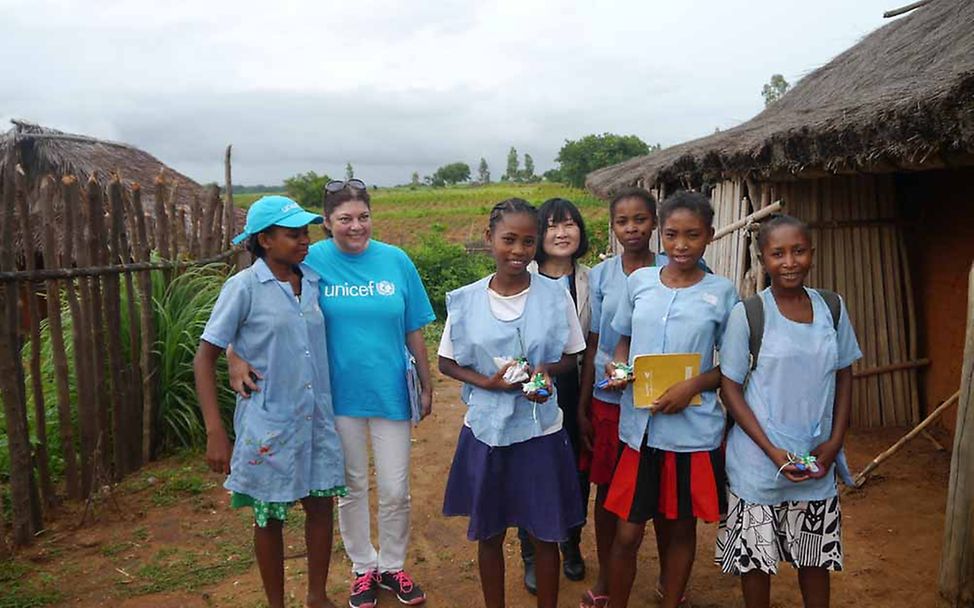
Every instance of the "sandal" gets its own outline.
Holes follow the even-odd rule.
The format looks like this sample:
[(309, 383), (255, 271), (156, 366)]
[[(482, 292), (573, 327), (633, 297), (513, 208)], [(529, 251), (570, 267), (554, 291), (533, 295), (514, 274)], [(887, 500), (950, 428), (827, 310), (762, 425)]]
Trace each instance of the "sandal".
[[(682, 607), (688, 608), (692, 608), (685, 594), (680, 598), (678, 605)], [(661, 584), (657, 581), (656, 592), (657, 598), (661, 601), (664, 597), (664, 596)]]
[(609, 595), (595, 595), (590, 588), (582, 597), (579, 608), (604, 608), (607, 606), (609, 599)]

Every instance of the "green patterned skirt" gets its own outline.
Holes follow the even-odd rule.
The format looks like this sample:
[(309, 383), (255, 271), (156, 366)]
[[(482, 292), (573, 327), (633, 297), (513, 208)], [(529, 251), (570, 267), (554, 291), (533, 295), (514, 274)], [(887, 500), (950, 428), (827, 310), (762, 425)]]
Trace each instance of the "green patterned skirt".
[[(258, 527), (265, 528), (271, 518), (282, 522), (286, 521), (289, 508), (298, 501), (288, 502), (267, 502), (256, 499), (246, 493), (232, 492), (231, 501), (231, 507), (235, 509), (246, 507), (253, 507), (255, 522)], [(343, 497), (347, 495), (347, 488), (343, 486), (337, 486), (327, 490), (312, 490), (307, 497)]]

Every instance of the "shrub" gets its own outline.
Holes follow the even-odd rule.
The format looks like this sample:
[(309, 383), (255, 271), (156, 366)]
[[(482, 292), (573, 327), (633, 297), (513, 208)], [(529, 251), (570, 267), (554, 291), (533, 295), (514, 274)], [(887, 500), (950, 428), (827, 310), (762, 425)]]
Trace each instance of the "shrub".
[[(193, 360), (203, 330), (226, 278), (227, 267), (221, 263), (206, 266), (189, 268), (165, 286), (160, 272), (155, 272), (153, 278), (153, 295), (156, 330), (156, 355), (158, 359), (158, 398), (156, 431), (160, 434), (161, 446), (167, 450), (180, 447), (205, 448), (206, 434), (196, 396)], [(219, 357), (217, 367), (218, 398), (224, 423), (232, 434), (231, 420), (235, 404), (234, 395), (228, 384), (225, 357)]]
[(448, 242), (444, 237), (445, 228), (441, 225), (434, 225), (431, 233), (424, 236), (417, 246), (407, 248), (407, 252), (417, 268), (438, 319), (442, 321), (446, 318), (445, 296), (447, 292), (475, 281), (492, 272), (493, 265), (489, 257), (481, 253), (468, 253), (462, 245)]

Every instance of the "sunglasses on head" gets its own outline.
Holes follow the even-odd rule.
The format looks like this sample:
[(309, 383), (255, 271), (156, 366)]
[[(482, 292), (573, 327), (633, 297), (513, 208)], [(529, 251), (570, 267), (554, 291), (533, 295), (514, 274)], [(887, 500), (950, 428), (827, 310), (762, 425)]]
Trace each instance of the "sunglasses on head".
[(356, 178), (346, 180), (332, 180), (325, 185), (325, 191), (329, 193), (337, 193), (347, 188), (355, 190), (366, 190), (367, 186), (364, 181)]

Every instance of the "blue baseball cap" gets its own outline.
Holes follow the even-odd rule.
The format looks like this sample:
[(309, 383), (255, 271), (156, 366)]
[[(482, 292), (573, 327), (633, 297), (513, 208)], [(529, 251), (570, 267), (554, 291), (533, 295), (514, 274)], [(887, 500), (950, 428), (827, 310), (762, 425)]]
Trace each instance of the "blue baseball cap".
[(321, 215), (305, 211), (298, 203), (288, 197), (276, 195), (262, 197), (253, 203), (247, 212), (247, 220), (242, 233), (233, 238), (232, 244), (238, 244), (249, 237), (262, 231), (272, 226), (280, 226), (290, 228), (298, 228), (311, 224), (320, 224), (325, 220)]

